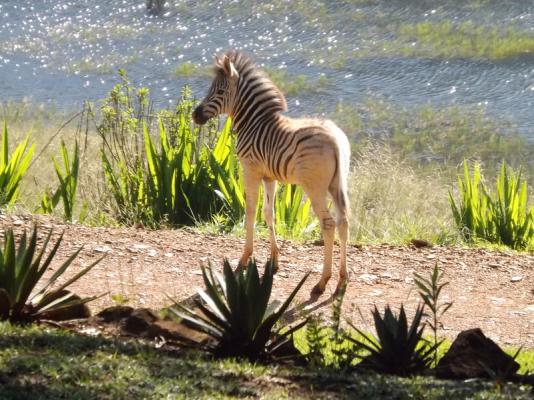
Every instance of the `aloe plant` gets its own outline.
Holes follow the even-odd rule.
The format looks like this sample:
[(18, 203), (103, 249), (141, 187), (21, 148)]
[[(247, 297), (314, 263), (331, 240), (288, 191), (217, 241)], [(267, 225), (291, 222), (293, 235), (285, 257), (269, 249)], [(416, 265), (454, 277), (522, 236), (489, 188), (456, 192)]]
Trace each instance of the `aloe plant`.
[(422, 372), (430, 367), (433, 360), (433, 355), (437, 345), (431, 344), (422, 336), (425, 324), (421, 324), (423, 313), (424, 305), (419, 306), (409, 327), (403, 305), (401, 305), (399, 315), (395, 317), (388, 304), (382, 316), (376, 307), (373, 312), (374, 321), (377, 337), (371, 337), (357, 328), (349, 322), (352, 328), (356, 330), (365, 340), (348, 336), (347, 339), (355, 344), (357, 348), (368, 351), (368, 355), (361, 355), (355, 352), (355, 357), (363, 359), (357, 367), (374, 370), (379, 373), (385, 373), (406, 376)]
[(496, 195), (494, 199), (482, 180), (479, 165), (475, 164), (472, 177), (470, 176), (467, 162), (464, 161), (463, 180), (459, 178), (458, 183), (461, 198), (457, 205), (451, 193), (449, 195), (453, 215), (457, 225), (465, 239), (469, 241), (478, 238), (494, 243), (500, 243), (516, 249), (527, 248), (534, 245), (534, 205), (529, 208), (527, 196), (528, 191), (526, 181), (521, 182), (521, 171), (517, 174), (503, 162), (496, 186)]
[(294, 237), (302, 234), (313, 229), (316, 225), (316, 221), (311, 212), (311, 202), (309, 198), (305, 198), (304, 192), (300, 186), (287, 184), (282, 189), (275, 198), (275, 219), (278, 231), (287, 236)]
[(526, 181), (521, 182), (521, 169), (516, 175), (512, 168), (508, 169), (503, 161), (499, 176), (496, 183), (496, 192), (498, 198), (494, 199), (488, 196), (488, 201), (493, 209), (495, 228), (501, 242), (515, 249), (525, 248), (531, 245), (534, 246), (534, 206), (528, 207), (528, 203), (527, 194), (528, 190)]
[(62, 240), (63, 234), (53, 246), (49, 253), (45, 256), (46, 249), (52, 234), (52, 230), (47, 236), (40, 250), (37, 252), (37, 229), (35, 226), (30, 237), (24, 231), (17, 248), (15, 244), (13, 229), (7, 229), (4, 234), (3, 250), (0, 248), (0, 320), (22, 323), (47, 318), (59, 312), (64, 315), (70, 311), (97, 298), (97, 296), (81, 298), (66, 290), (71, 284), (77, 281), (102, 260), (100, 259), (86, 267), (62, 283), (54, 286), (81, 251), (82, 247), (74, 253), (36, 290), (36, 286), (49, 268)]
[(18, 194), (21, 180), (25, 174), (29, 166), (34, 151), (35, 145), (29, 145), (29, 139), (28, 137), (18, 144), (11, 155), (9, 153), (8, 133), (7, 124), (4, 124), (2, 136), (2, 148), (0, 156), (0, 206), (10, 205), (14, 203)]
[(303, 321), (290, 328), (283, 327), (273, 332), (274, 325), (278, 322), (305, 281), (309, 273), (303, 277), (283, 304), (277, 308), (273, 305), (269, 306), (274, 274), (274, 264), (269, 260), (266, 264), (262, 279), (260, 279), (256, 262), (251, 259), (246, 270), (239, 268), (234, 272), (226, 259), (223, 268), (224, 277), (217, 274), (212, 266), (202, 267), (202, 273), (206, 289), (199, 292), (200, 300), (195, 301), (200, 313), (178, 304), (170, 310), (193, 329), (203, 333), (214, 339), (214, 343), (193, 343), (196, 346), (212, 352), (217, 356), (226, 357), (240, 357), (256, 360), (272, 357), (280, 356), (279, 351), (289, 343), (292, 333), (301, 328), (307, 321)]
[(77, 140), (75, 143), (72, 160), (70, 158), (64, 140), (61, 143), (61, 152), (63, 163), (63, 171), (55, 158), (52, 158), (57, 176), (59, 181), (59, 186), (52, 196), (47, 192), (44, 193), (41, 201), (41, 210), (45, 213), (52, 213), (61, 199), (63, 205), (64, 219), (67, 221), (72, 221), (78, 180), (79, 162), (79, 148)]

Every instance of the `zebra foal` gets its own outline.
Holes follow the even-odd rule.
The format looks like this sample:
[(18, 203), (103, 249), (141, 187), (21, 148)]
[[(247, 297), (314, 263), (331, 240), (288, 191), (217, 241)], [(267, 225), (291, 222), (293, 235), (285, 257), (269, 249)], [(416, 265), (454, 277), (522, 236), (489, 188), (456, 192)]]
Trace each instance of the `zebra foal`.
[[(246, 266), (253, 251), (254, 223), (260, 183), (263, 183), (264, 191), (263, 211), (270, 235), (271, 258), (277, 269), (279, 250), (276, 239), (273, 217), (276, 182), (300, 184), (310, 199), (313, 210), (319, 219), (324, 241), (324, 264), (321, 279), (312, 290), (312, 294), (322, 294), (331, 275), (335, 229), (337, 225), (340, 245), (340, 270), (336, 293), (341, 289), (347, 279), (346, 256), (346, 246), (348, 235), (348, 207), (347, 184), (350, 156), (350, 146), (345, 134), (330, 120), (290, 118), (282, 114), (287, 108), (285, 97), (266, 75), (256, 67), (252, 60), (240, 52), (228, 51), (221, 57), (215, 57), (215, 76), (208, 93), (192, 114), (196, 124), (205, 124), (210, 118), (223, 114), (231, 116), (234, 129), (237, 133), (237, 154), (242, 164), (246, 199), (246, 244), (239, 263)], [(327, 206), (328, 193), (332, 198), (336, 211), (337, 221), (333, 219)]]

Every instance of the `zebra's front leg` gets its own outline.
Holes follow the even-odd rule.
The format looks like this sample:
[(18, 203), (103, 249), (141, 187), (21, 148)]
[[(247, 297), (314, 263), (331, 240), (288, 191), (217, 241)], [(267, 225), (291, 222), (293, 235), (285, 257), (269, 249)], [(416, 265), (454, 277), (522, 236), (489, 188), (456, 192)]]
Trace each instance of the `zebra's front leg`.
[(263, 209), (264, 217), (269, 231), (270, 241), (270, 257), (273, 264), (274, 272), (277, 272), (278, 268), (278, 261), (279, 249), (277, 244), (275, 228), (274, 213), (274, 202), (276, 187), (276, 181), (264, 178), (263, 181), (264, 192)]
[(249, 260), (253, 253), (254, 227), (255, 223), (256, 211), (258, 200), (259, 186), (261, 178), (257, 177), (257, 176), (246, 171), (245, 167), (243, 167), (243, 172), (245, 187), (245, 199), (246, 203), (245, 216), (246, 240), (243, 252), (239, 262), (239, 266), (245, 268), (247, 267)]

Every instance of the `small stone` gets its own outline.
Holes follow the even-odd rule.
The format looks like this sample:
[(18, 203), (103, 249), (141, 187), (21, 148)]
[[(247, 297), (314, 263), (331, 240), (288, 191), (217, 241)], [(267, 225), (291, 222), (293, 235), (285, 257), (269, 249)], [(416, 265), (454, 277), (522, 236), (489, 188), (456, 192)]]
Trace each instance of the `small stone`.
[(518, 282), (522, 281), (523, 277), (521, 276), (514, 276), (509, 280), (512, 282)]
[(371, 274), (361, 274), (358, 278), (358, 280), (368, 283), (374, 283), (379, 280), (379, 277), (377, 275)]
[(133, 248), (137, 250), (144, 250), (150, 248), (150, 246), (143, 244), (137, 244), (133, 245)]
[(422, 239), (413, 239), (409, 242), (415, 247), (418, 248), (429, 247), (433, 247), (432, 243)]
[(492, 263), (488, 264), (488, 267), (496, 269), (498, 268), (502, 268), (502, 265), (495, 263)]
[(112, 252), (112, 248), (108, 246), (98, 246), (93, 249), (95, 253), (107, 253)]
[(102, 319), (105, 322), (117, 322), (130, 316), (134, 310), (132, 307), (119, 305), (120, 306), (115, 306), (109, 307), (101, 311), (97, 315), (97, 317)]

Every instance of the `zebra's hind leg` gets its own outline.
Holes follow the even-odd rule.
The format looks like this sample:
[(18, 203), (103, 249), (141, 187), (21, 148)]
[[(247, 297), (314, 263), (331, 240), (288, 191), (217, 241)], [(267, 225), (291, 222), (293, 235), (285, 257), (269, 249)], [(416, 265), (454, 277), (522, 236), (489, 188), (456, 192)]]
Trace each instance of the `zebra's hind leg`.
[(347, 281), (348, 277), (347, 268), (347, 244), (349, 233), (349, 227), (347, 215), (348, 213), (347, 207), (348, 197), (346, 191), (341, 188), (337, 185), (332, 185), (329, 190), (335, 206), (337, 218), (336, 219), (336, 224), (338, 232), (340, 252), (339, 277), (338, 283), (334, 295), (335, 296), (339, 295)]
[(322, 275), (320, 281), (316, 284), (312, 290), (312, 295), (320, 295), (325, 291), (326, 285), (330, 278), (332, 273), (333, 248), (335, 231), (335, 222), (330, 213), (327, 207), (327, 203), (326, 190), (322, 191), (314, 190), (306, 190), (306, 191), (311, 200), (313, 209), (320, 222), (324, 244), (324, 261)]
[(264, 191), (263, 210), (264, 216), (266, 223), (268, 227), (270, 239), (270, 257), (273, 264), (274, 272), (277, 272), (278, 268), (278, 261), (279, 249), (277, 244), (275, 228), (274, 221), (274, 199), (276, 188), (276, 181), (263, 178), (263, 183)]
[(245, 246), (239, 262), (239, 267), (246, 268), (249, 260), (253, 253), (254, 228), (255, 222), (256, 210), (258, 199), (260, 179), (254, 174), (249, 173), (247, 169), (243, 167), (243, 174), (245, 186), (245, 196), (246, 203), (245, 216), (246, 238)]

